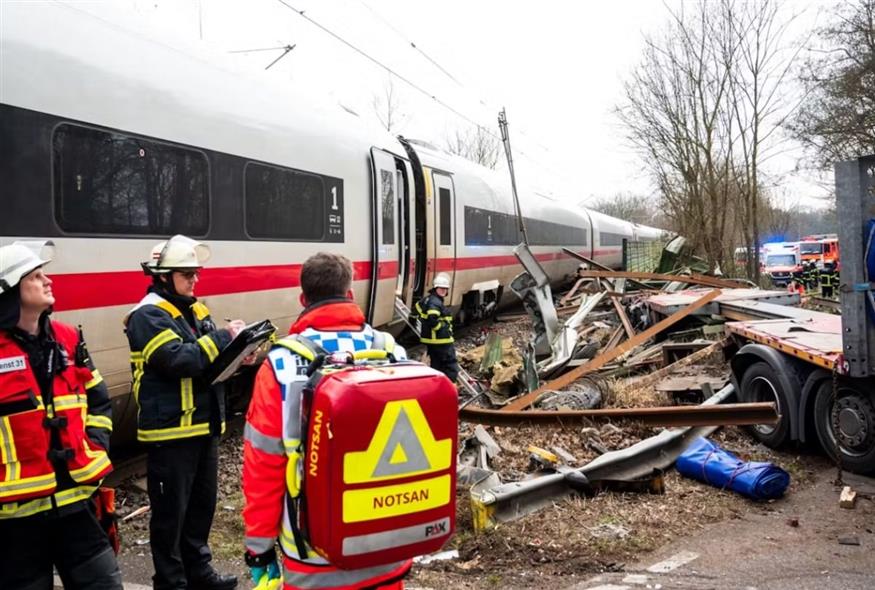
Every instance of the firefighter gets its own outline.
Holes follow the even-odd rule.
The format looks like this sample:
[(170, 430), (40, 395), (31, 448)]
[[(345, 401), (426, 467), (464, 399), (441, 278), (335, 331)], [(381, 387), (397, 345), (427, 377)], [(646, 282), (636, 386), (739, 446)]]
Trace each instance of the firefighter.
[(51, 260), (50, 243), (19, 242), (0, 248), (0, 446), (0, 536), (4, 547), (0, 554), (0, 587), (4, 590), (52, 590), (55, 567), (65, 588), (122, 590), (121, 574), (110, 541), (95, 517), (94, 500), (99, 483), (112, 469), (108, 454), (110, 434), (112, 429), (111, 404), (106, 385), (90, 359), (80, 330), (49, 318), (55, 301), (51, 280), (41, 268)]
[(415, 308), (418, 315), (420, 327), (420, 342), (426, 345), (431, 365), (434, 369), (441, 371), (452, 381), (456, 381), (460, 370), (456, 357), (453, 334), (453, 318), (448, 308), (444, 307), (444, 299), (449, 292), (450, 284), (449, 276), (441, 272), (434, 278), (433, 287), (425, 297), (415, 304)]
[(138, 403), (138, 440), (147, 446), (147, 487), (151, 505), (150, 543), (154, 568), (153, 585), (156, 590), (176, 588), (230, 590), (237, 586), (237, 577), (219, 574), (211, 566), (212, 555), (207, 542), (216, 505), (218, 441), (225, 427), (224, 391), (221, 385), (210, 385), (201, 377), (221, 351), (245, 325), (241, 320), (235, 320), (222, 330), (216, 327), (206, 306), (194, 297), (200, 271), (211, 254), (207, 245), (178, 235), (153, 247), (149, 262), (142, 263), (143, 271), (153, 279), (145, 297), (130, 311), (125, 320), (133, 373), (133, 391)]
[[(313, 353), (305, 348), (294, 347), (283, 363), (266, 360), (257, 373), (244, 431), (243, 488), (244, 495), (245, 559), (257, 588), (275, 588), (279, 583), (280, 574), (275, 551), (277, 539), (284, 555), (282, 581), (285, 590), (329, 588), (335, 590), (367, 588), (403, 589), (401, 580), (410, 570), (410, 560), (358, 570), (341, 570), (334, 567), (305, 544), (301, 549), (307, 553), (303, 556), (294, 540), (294, 528), (298, 520), (290, 510), (297, 510), (299, 487), (298, 477), (304, 445), (301, 434), (300, 400), (302, 391), (308, 379), (306, 371)], [(360, 309), (353, 300), (351, 262), (343, 256), (319, 252), (307, 260), (302, 267), (300, 304), (305, 308), (290, 329), (290, 334), (300, 334), (329, 352), (350, 352), (374, 348), (386, 350), (399, 359), (407, 358), (403, 348), (395, 344), (390, 335), (375, 330), (367, 324)], [(291, 346), (285, 338), (275, 344), (273, 354)]]
[(813, 261), (808, 261), (805, 265), (804, 275), (805, 287), (808, 292), (816, 292), (818, 288), (818, 271), (816, 265)]
[(834, 295), (834, 289), (837, 278), (833, 263), (827, 263), (821, 275), (821, 293), (824, 298), (832, 298)]

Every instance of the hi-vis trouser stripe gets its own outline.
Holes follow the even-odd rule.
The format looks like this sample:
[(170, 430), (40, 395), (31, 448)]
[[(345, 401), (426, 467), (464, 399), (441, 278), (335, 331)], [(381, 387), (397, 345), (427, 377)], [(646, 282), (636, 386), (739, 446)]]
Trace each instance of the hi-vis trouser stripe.
[(219, 354), (219, 351), (214, 342), (212, 338), (208, 335), (205, 335), (197, 340), (198, 343), (205, 352), (210, 362), (214, 361)]
[(172, 330), (168, 328), (152, 338), (146, 345), (142, 351), (145, 361), (148, 362), (152, 354), (159, 348), (165, 344), (173, 340), (181, 340), (183, 339)]
[(138, 430), (138, 440), (142, 442), (155, 442), (206, 435), (210, 433), (210, 426), (208, 422), (194, 425), (160, 429), (144, 430), (142, 429)]
[(63, 507), (91, 497), (97, 488), (97, 485), (84, 485), (58, 492), (50, 496), (22, 502), (12, 502), (0, 504), (0, 520), (26, 517), (52, 509), (52, 497), (57, 507)]
[(85, 390), (90, 389), (103, 382), (103, 378), (99, 371), (96, 369), (92, 371), (92, 379), (88, 381), (85, 385)]

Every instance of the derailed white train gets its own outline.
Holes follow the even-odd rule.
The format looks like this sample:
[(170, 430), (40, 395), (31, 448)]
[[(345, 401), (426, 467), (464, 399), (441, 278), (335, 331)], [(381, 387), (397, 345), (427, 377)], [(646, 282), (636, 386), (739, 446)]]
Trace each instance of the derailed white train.
[[(113, 393), (117, 433), (131, 432), (136, 409), (130, 395), (130, 367), (121, 317), (142, 296), (148, 281), (138, 267), (155, 241), (179, 232), (209, 242), (213, 255), (196, 291), (217, 317), (270, 318), (283, 330), (298, 312), (299, 267), (307, 257), (323, 249), (343, 253), (353, 261), (355, 296), (376, 326), (391, 323), (396, 292), (409, 305), (425, 291), (437, 271), (452, 276), (451, 305), (469, 315), (509, 295), (504, 288), (521, 269), (511, 251), (520, 241), (507, 177), (422, 144), (375, 131), (341, 108), (320, 109), (270, 78), (230, 71), (197, 52), (111, 24), (72, 5), (51, 3), (9, 3), (0, 24), (0, 188), (4, 212), (0, 218), (0, 244), (24, 238), (54, 240), (57, 258), (47, 270), (55, 282), (58, 318), (83, 326), (92, 355)], [(560, 253), (563, 245), (613, 268), (621, 264), (622, 239), (655, 240), (663, 232), (537, 196), (525, 189), (520, 196), (532, 250), (556, 282), (575, 271), (577, 261)]]

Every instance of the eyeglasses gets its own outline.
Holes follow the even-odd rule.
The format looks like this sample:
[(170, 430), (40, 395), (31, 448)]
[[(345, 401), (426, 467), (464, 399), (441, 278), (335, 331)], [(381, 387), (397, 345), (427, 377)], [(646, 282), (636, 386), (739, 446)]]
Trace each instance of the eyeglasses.
[(200, 274), (200, 270), (195, 270), (191, 271), (178, 271), (181, 276), (185, 279), (190, 281), (198, 278)]

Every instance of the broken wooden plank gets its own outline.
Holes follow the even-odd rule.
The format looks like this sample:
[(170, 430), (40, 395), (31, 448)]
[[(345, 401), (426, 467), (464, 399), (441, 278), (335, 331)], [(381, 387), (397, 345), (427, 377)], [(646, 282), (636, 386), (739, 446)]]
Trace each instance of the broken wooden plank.
[(621, 326), (615, 329), (603, 350), (610, 351), (614, 349), (618, 345), (621, 340), (624, 333), (623, 327)]
[[(657, 273), (604, 270), (588, 270), (578, 272), (579, 276), (585, 278), (593, 278), (616, 279), (624, 278), (629, 279), (652, 280), (670, 282), (677, 282), (700, 285), (718, 288), (725, 288), (730, 289), (741, 288), (747, 285), (738, 282), (701, 275), (674, 275)], [(653, 287), (646, 286), (647, 290)]]
[(729, 341), (727, 337), (725, 339), (715, 342), (708, 346), (675, 362), (649, 374), (631, 381), (630, 385), (637, 388), (651, 385), (660, 381), (674, 371), (681, 368), (694, 364), (726, 346)]
[(635, 332), (627, 315), (618, 297), (612, 295), (610, 298), (614, 306), (618, 316), (627, 334), (630, 339), (635, 336)]
[(618, 346), (601, 354), (585, 365), (574, 369), (544, 384), (534, 391), (518, 398), (505, 406), (502, 411), (515, 411), (527, 408), (545, 392), (549, 390), (562, 389), (584, 375), (594, 371), (678, 322), (720, 295), (720, 289), (715, 289), (701, 297), (687, 307), (666, 318)]

